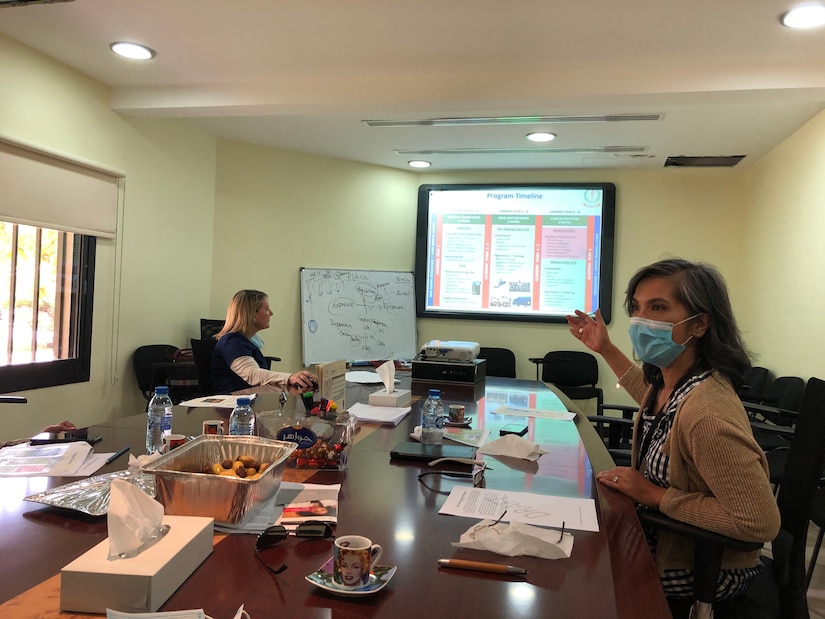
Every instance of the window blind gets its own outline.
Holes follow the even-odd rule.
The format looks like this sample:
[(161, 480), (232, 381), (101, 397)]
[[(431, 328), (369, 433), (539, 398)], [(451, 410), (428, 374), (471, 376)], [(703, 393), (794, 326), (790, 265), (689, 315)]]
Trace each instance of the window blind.
[(62, 230), (99, 237), (114, 238), (117, 232), (118, 198), (120, 180), (124, 177), (123, 173), (38, 147), (0, 137), (0, 219), (15, 223)]

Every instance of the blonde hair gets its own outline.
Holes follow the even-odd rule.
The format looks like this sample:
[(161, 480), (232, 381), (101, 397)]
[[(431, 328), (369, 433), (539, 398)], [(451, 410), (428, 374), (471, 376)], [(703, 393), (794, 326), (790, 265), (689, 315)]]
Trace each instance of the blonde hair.
[(246, 338), (253, 335), (255, 316), (262, 306), (264, 301), (268, 299), (266, 293), (255, 290), (241, 290), (233, 296), (228, 306), (225, 323), (222, 329), (215, 336), (216, 340), (231, 332), (241, 332)]

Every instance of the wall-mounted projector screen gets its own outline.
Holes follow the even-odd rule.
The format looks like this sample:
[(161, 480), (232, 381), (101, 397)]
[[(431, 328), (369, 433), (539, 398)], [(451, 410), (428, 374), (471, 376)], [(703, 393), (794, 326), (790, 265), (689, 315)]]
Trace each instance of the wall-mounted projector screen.
[(591, 313), (600, 308), (604, 319), (609, 322), (612, 308), (612, 284), (615, 207), (615, 185), (608, 183), (559, 184), (423, 185), (419, 186), (415, 278), (417, 316), (428, 317), (564, 322), (564, 316), (578, 309)]

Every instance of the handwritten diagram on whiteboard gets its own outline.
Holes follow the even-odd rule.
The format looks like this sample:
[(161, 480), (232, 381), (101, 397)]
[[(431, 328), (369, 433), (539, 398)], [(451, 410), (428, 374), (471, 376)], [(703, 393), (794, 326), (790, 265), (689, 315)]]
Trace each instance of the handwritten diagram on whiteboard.
[(350, 361), (393, 359), (412, 359), (416, 353), (416, 336), (414, 280), (412, 272), (331, 269), (301, 268), (303, 359), (305, 365), (343, 359)]

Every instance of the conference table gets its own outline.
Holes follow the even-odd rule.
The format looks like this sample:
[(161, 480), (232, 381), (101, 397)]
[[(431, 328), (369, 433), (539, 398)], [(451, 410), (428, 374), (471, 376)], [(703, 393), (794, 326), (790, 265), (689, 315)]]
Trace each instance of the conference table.
[[(398, 566), (395, 575), (383, 589), (366, 597), (330, 594), (304, 580), (333, 554), (333, 541), (290, 538), (265, 554), (271, 564), (287, 563), (288, 569), (275, 577), (254, 557), (255, 535), (216, 533), (213, 552), (160, 609), (164, 610), (203, 609), (213, 619), (231, 619), (242, 604), (253, 619), (277, 616), (319, 618), (382, 617), (555, 617), (591, 619), (663, 619), (671, 616), (631, 500), (594, 482), (594, 471), (610, 465), (609, 456), (589, 422), (577, 411), (573, 422), (496, 413), (497, 408), (545, 409), (560, 402), (575, 410), (564, 397), (540, 382), (489, 377), (476, 385), (421, 383), (400, 372), (401, 384), (413, 390), (412, 412), (396, 426), (361, 425), (345, 472), (286, 469), (283, 480), (341, 484), (336, 535), (361, 534), (384, 546), (379, 564)], [(599, 523), (599, 532), (575, 531), (571, 557), (551, 561), (528, 556), (506, 557), (482, 550), (458, 549), (450, 545), (477, 521), (438, 513), (452, 488), (468, 481), (432, 475), (422, 484), (417, 475), (428, 467), (427, 463), (390, 459), (390, 451), (414, 430), (428, 387), (440, 387), (445, 404), (463, 403), (474, 428), (491, 431), (490, 440), (498, 437), (498, 428), (511, 422), (528, 425), (527, 439), (542, 445), (548, 452), (536, 462), (486, 456), (485, 488), (594, 499)], [(27, 496), (73, 480), (64, 478), (0, 478), (0, 617), (86, 617), (59, 611), (59, 569), (106, 537), (106, 519), (22, 500)], [(89, 430), (104, 435), (95, 451), (114, 452), (127, 445), (139, 455), (145, 438), (145, 414), (121, 417)], [(438, 567), (439, 558), (466, 559), (525, 567), (526, 576), (509, 576)], [(175, 408), (174, 432), (197, 434), (203, 420), (215, 417), (215, 410)], [(375, 386), (347, 385), (347, 402), (365, 401)], [(274, 396), (260, 396), (254, 406), (259, 412), (273, 407)], [(125, 457), (101, 469), (98, 474), (126, 468)]]

